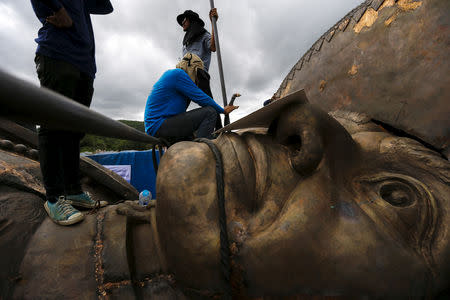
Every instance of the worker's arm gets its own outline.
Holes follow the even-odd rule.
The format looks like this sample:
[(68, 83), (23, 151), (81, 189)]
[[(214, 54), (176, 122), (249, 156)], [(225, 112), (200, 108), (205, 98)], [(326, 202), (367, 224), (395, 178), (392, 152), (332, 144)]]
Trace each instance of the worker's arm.
[(45, 18), (45, 21), (59, 28), (70, 28), (73, 24), (73, 22), (71, 18), (64, 7), (63, 6), (60, 1), (56, 0), (37, 0), (49, 8), (53, 11), (53, 15), (49, 16)]
[(86, 3), (88, 10), (90, 14), (98, 14), (103, 15), (111, 13), (113, 11), (113, 7), (110, 1), (111, 0), (88, 0)]
[(212, 25), (211, 31), (210, 48), (210, 49), (212, 52), (216, 52), (215, 38), (213, 37), (215, 36), (214, 27), (212, 24), (212, 18), (215, 17), (217, 22), (218, 18), (217, 10), (218, 9), (215, 8), (211, 9), (209, 14), (211, 22), (211, 27)]
[(49, 8), (54, 12), (56, 13), (58, 11), (63, 7), (59, 0), (37, 0), (40, 2), (45, 5)]
[(185, 71), (179, 69), (179, 74), (177, 77), (176, 88), (178, 92), (179, 92), (202, 107), (208, 106), (212, 106), (218, 113), (225, 113), (225, 110), (199, 88), (198, 88), (190, 78)]

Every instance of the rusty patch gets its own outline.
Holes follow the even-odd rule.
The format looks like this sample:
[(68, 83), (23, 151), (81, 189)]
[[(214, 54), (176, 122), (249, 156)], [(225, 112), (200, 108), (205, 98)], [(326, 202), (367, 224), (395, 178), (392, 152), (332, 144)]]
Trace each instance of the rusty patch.
[(351, 69), (348, 71), (348, 74), (351, 76), (353, 76), (357, 74), (358, 72), (358, 66), (356, 65), (352, 65)]
[(397, 3), (398, 7), (404, 11), (409, 11), (414, 10), (421, 6), (422, 5), (422, 1), (416, 1), (418, 2), (411, 0), (399, 0)]
[(97, 218), (96, 230), (97, 230), (95, 238), (94, 247), (95, 271), (95, 277), (97, 284), (97, 291), (99, 298), (107, 295), (104, 285), (104, 270), (102, 256), (104, 245), (102, 238), (103, 236), (103, 221), (105, 217), (105, 212), (104, 212), (97, 215), (96, 220)]
[(292, 82), (293, 81), (288, 81), (285, 88), (284, 89), (281, 94), (281, 97), (283, 97), (287, 95), (290, 89)]
[(110, 290), (126, 286), (134, 285), (140, 288), (142, 288), (150, 284), (157, 283), (162, 281), (166, 281), (169, 285), (173, 285), (175, 284), (175, 280), (173, 275), (171, 274), (160, 274), (153, 277), (147, 277), (140, 281), (123, 280), (118, 282), (108, 282), (103, 284), (98, 288), (103, 291), (104, 291), (104, 295), (103, 293), (102, 296), (106, 296), (107, 294), (107, 290)]
[(384, 2), (378, 10), (378, 11), (386, 7), (391, 7), (395, 5), (395, 0), (388, 0), (384, 1)]
[(345, 20), (339, 24), (339, 30), (344, 31), (345, 31), (345, 30), (347, 27), (349, 23), (350, 19), (347, 19)]
[(370, 45), (369, 42), (368, 42), (364, 40), (364, 41), (359, 42), (357, 46), (359, 48), (362, 50), (366, 50)]
[(363, 16), (361, 18), (359, 22), (355, 25), (353, 29), (354, 29), (355, 33), (359, 33), (364, 27), (371, 27), (375, 22), (378, 17), (378, 12), (373, 9), (374, 8), (370, 8), (368, 9), (367, 9)]
[(384, 22), (385, 26), (389, 26), (398, 16), (400, 12), (398, 9), (396, 12), (395, 10), (395, 13)]
[(327, 42), (330, 42), (333, 37), (335, 33), (335, 30), (331, 30), (328, 34), (326, 38)]
[(323, 80), (321, 80), (320, 83), (319, 87), (319, 91), (322, 92), (325, 88), (327, 81)]
[(365, 12), (367, 8), (363, 3), (360, 7), (353, 11), (353, 13), (352, 18), (356, 21), (354, 22), (359, 22), (362, 16)]
[(341, 99), (335, 103), (333, 108), (333, 112), (334, 111), (340, 110), (346, 107), (352, 103), (352, 101), (349, 95), (342, 96), (342, 94), (339, 98)]
[(106, 290), (108, 290), (118, 288), (122, 286), (126, 286), (131, 285), (131, 280), (122, 280), (124, 281), (116, 282), (108, 282), (104, 284), (99, 288), (104, 291), (105, 294), (103, 295), (106, 295)]

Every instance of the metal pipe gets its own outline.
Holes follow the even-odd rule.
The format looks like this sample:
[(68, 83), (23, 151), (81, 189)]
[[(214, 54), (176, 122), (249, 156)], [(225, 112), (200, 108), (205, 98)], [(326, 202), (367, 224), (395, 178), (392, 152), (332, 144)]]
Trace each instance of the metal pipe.
[(120, 122), (111, 119), (49, 89), (41, 88), (23, 80), (17, 78), (0, 69), (0, 116), (9, 119), (15, 120), (20, 119), (48, 127), (54, 129), (88, 133), (96, 135), (155, 144), (160, 141), (156, 138), (145, 134)]
[[(214, 36), (216, 48), (217, 56), (219, 71), (221, 86), (222, 91), (223, 103), (224, 107), (227, 106), (227, 98), (225, 84), (223, 70), (221, 55), (219, 39), (219, 37), (217, 29), (217, 20), (214, 16), (212, 19), (212, 23), (214, 32)], [(230, 121), (229, 119), (229, 115), (225, 115), (224, 124), (228, 125)], [(215, 8), (214, 4), (214, 0), (210, 0), (211, 9)]]

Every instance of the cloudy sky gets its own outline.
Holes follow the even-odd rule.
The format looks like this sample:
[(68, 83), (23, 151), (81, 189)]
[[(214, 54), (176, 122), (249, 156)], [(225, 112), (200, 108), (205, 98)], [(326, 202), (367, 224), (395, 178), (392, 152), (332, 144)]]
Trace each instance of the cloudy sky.
[[(262, 0), (215, 0), (219, 15), (218, 28), (228, 98), (237, 91), (243, 95), (235, 103), (241, 107), (231, 115), (232, 122), (261, 107), (263, 101), (271, 97), (291, 68), (311, 45), (327, 30), (352, 9), (360, 4), (363, 0), (278, 0), (274, 1)], [(94, 84), (95, 90), (92, 108), (114, 119), (143, 120), (144, 105), (153, 85), (166, 69), (173, 68), (181, 56), (181, 46), (184, 33), (175, 20), (177, 15), (188, 9), (198, 12), (206, 24), (206, 28), (211, 32), (211, 24), (208, 17), (211, 2), (204, 0), (111, 0), (115, 10), (111, 15), (92, 17), (96, 40), (97, 76)], [(35, 41), (40, 24), (34, 14), (29, 0), (0, 0), (0, 68), (29, 81), (38, 84), (34, 63)], [(222, 105), (222, 100), (216, 55), (213, 54), (210, 70), (212, 91), (216, 101)]]

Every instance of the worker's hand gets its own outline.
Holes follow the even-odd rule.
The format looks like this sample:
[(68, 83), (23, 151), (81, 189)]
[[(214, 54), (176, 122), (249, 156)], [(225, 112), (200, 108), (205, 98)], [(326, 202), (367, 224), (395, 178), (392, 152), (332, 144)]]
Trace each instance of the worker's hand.
[(224, 108), (225, 114), (229, 114), (230, 113), (236, 109), (240, 107), (239, 106), (229, 105)]
[(217, 10), (218, 9), (214, 8), (210, 10), (209, 16), (211, 21), (212, 21), (212, 18), (215, 17), (216, 17), (216, 20), (218, 20), (218, 15)]
[(54, 13), (54, 15), (47, 17), (46, 20), (48, 22), (59, 28), (68, 28), (72, 26), (73, 22), (71, 18), (68, 14), (64, 7), (61, 8), (61, 9)]

